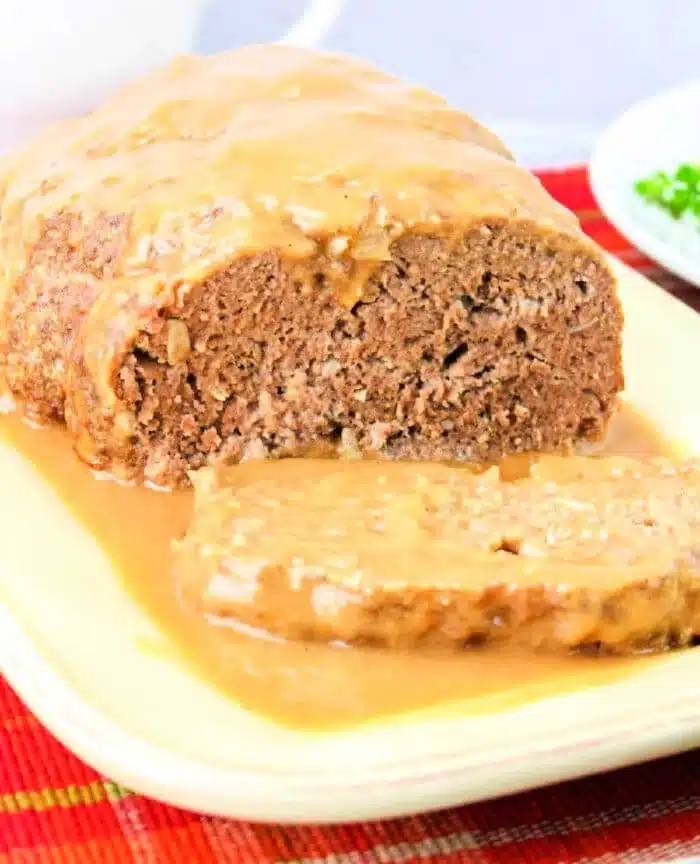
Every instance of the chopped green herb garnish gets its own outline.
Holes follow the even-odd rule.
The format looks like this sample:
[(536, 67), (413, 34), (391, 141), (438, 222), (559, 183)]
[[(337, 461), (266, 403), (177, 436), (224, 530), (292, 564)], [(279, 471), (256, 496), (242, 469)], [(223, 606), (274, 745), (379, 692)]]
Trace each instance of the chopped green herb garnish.
[(675, 219), (680, 219), (686, 214), (697, 217), (700, 221), (700, 163), (684, 163), (679, 166), (673, 174), (662, 171), (658, 171), (645, 178), (638, 180), (634, 185), (635, 190), (645, 201), (666, 211)]

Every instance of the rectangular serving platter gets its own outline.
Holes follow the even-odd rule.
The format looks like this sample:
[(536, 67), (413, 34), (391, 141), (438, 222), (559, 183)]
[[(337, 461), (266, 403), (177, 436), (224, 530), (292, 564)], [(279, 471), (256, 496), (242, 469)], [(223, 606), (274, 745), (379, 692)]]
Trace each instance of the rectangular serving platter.
[[(668, 655), (610, 683), (492, 711), (468, 712), (455, 703), (425, 711), (383, 718), (354, 728), (322, 732), (293, 731), (250, 713), (197, 676), (170, 651), (148, 649), (167, 639), (124, 589), (108, 558), (25, 457), (0, 444), (0, 507), (3, 517), (0, 551), (0, 668), (41, 721), (76, 754), (105, 774), (136, 791), (190, 809), (243, 819), (304, 823), (363, 820), (426, 810), (488, 798), (700, 746), (700, 649)], [(616, 264), (626, 318), (625, 345), (626, 397), (686, 454), (700, 453), (700, 402), (696, 395), (700, 356), (700, 317), (644, 278)]]

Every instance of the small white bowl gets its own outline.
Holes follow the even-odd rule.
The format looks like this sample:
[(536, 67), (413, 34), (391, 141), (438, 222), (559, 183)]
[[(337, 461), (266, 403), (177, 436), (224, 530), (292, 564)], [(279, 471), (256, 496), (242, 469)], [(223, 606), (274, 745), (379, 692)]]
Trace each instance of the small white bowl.
[(661, 169), (673, 172), (681, 162), (700, 162), (700, 81), (694, 81), (646, 100), (631, 107), (602, 134), (594, 150), (590, 165), (590, 178), (593, 192), (602, 210), (611, 223), (640, 250), (666, 268), (700, 288), (700, 230), (687, 222), (673, 220), (666, 212), (645, 203), (633, 188), (635, 181)]

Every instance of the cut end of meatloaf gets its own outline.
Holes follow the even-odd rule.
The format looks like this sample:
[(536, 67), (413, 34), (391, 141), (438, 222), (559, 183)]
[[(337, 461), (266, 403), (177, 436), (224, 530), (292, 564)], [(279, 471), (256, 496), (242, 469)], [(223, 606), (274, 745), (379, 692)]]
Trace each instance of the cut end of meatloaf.
[(121, 461), (153, 483), (171, 485), (218, 454), (232, 461), (325, 452), (426, 460), (491, 461), (511, 452), (565, 450), (603, 435), (621, 385), (619, 349), (620, 313), (611, 277), (604, 265), (554, 237), (549, 243), (524, 226), (480, 225), (454, 244), (433, 236), (406, 237), (392, 244), (392, 258), (369, 277), (362, 299), (349, 308), (339, 304), (327, 261), (310, 261), (303, 279), (273, 253), (236, 262), (191, 290), (179, 309), (170, 309), (141, 334), (118, 371), (116, 388), (128, 434)]
[(520, 480), (505, 482), (496, 467), (480, 474), (443, 465), (293, 460), (204, 470), (195, 475), (196, 505), (186, 537), (175, 546), (175, 574), (186, 605), (211, 618), (240, 622), (289, 638), (377, 645), (386, 647), (461, 646), (502, 641), (545, 650), (591, 649), (622, 653), (687, 645), (700, 624), (700, 464), (606, 458), (544, 457)]
[(187, 472), (221, 456), (231, 460), (336, 451), (411, 459), (491, 460), (509, 452), (562, 450), (602, 434), (622, 384), (620, 348), (622, 320), (612, 274), (600, 251), (583, 236), (574, 217), (551, 199), (536, 179), (517, 165), (496, 136), (434, 94), (402, 83), (359, 60), (284, 46), (258, 46), (208, 58), (186, 58), (126, 88), (90, 115), (52, 128), (9, 161), (2, 184), (0, 239), (5, 267), (0, 275), (0, 380), (22, 406), (39, 418), (65, 419), (80, 456), (92, 466), (122, 477), (173, 487), (186, 481)]

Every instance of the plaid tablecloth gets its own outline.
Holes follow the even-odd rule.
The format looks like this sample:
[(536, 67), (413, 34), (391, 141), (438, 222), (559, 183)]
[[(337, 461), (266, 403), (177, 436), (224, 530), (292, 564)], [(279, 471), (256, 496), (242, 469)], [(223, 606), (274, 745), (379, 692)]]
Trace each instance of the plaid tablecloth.
[[(189, 864), (395, 864), (402, 862), (478, 862), (482, 864), (574, 864), (650, 864), (700, 853), (700, 751), (625, 770), (494, 801), (416, 817), (349, 827), (297, 828), (258, 825), (197, 816), (132, 794), (80, 762), (50, 735), (20, 701), (8, 685), (0, 680), (0, 864), (46, 862), (65, 864), (169, 864), (174, 861)], [(577, 212), (587, 232), (606, 248), (700, 309), (700, 293), (663, 273), (629, 244), (603, 219), (591, 195), (583, 168), (541, 175), (553, 195)]]

